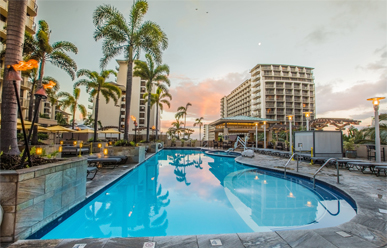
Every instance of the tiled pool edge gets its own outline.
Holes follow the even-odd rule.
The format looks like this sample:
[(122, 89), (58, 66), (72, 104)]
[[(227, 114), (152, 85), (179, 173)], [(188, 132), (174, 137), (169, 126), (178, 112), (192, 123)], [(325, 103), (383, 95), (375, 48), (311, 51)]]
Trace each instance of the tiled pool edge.
[(159, 149), (157, 153), (153, 153), (153, 154), (147, 157), (145, 157), (144, 161), (141, 162), (128, 169), (127, 171), (110, 182), (101, 188), (94, 192), (89, 195), (86, 195), (86, 198), (81, 202), (71, 208), (61, 215), (44, 226), (36, 232), (27, 237), (26, 240), (36, 239), (40, 239), (42, 237), (51, 230), (60, 224), (80, 209), (91, 201), (93, 200), (104, 191), (113, 185), (118, 181), (120, 180), (133, 170), (141, 165), (154, 156), (163, 149)]

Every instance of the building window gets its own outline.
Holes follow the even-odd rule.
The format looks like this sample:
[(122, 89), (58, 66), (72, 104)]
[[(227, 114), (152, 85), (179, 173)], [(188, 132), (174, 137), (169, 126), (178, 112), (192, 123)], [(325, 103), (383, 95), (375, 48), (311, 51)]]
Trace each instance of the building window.
[(145, 113), (140, 113), (140, 118), (145, 118)]
[(144, 119), (140, 119), (139, 122), (139, 124), (145, 124), (145, 120)]

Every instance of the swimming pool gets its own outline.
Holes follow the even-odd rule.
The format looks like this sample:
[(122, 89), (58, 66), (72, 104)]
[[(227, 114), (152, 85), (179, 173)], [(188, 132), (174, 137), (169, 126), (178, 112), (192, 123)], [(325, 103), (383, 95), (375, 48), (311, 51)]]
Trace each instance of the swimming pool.
[(340, 194), (325, 189), (317, 185), (317, 191), (312, 191), (310, 181), (291, 176), (283, 179), (281, 174), (249, 167), (236, 163), (233, 158), (208, 156), (197, 150), (163, 150), (129, 173), (42, 237), (42, 239), (96, 238), (119, 237), (135, 237), (209, 234), (255, 232), (295, 229), (318, 228), (333, 226), (349, 221), (356, 213), (353, 207)]

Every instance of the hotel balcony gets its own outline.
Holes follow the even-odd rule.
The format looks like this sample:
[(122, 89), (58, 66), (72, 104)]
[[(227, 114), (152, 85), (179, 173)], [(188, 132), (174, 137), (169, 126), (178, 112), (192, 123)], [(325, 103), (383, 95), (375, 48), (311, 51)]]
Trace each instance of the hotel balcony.
[(8, 2), (7, 2), (3, 0), (4, 1), (0, 1), (0, 14), (4, 15), (2, 16), (7, 16), (8, 10)]
[(251, 92), (253, 93), (257, 93), (260, 92), (261, 88), (259, 87), (255, 87), (257, 88), (252, 88)]
[[(6, 39), (6, 35), (7, 35), (6, 29), (3, 28), (7, 25), (6, 24), (4, 21), (0, 21), (0, 37), (4, 39)], [(0, 1), (1, 3), (1, 0)]]
[(37, 16), (38, 6), (39, 5), (37, 5), (35, 0), (28, 0), (27, 7), (27, 13), (31, 16)]
[(275, 106), (275, 104), (273, 103), (266, 103), (266, 107), (269, 108), (274, 108)]
[(29, 107), (29, 100), (28, 99), (20, 98), (20, 102), (22, 109), (28, 109)]

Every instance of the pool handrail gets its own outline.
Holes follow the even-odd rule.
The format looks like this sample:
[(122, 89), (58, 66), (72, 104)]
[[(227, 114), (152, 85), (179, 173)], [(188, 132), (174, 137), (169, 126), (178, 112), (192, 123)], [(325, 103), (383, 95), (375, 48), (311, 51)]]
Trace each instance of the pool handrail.
[[(313, 178), (313, 189), (315, 189), (315, 179), (316, 175), (320, 172), (322, 168), (326, 165), (332, 160), (336, 160), (338, 158), (330, 158), (328, 159), (327, 159), (323, 165), (314, 173)], [(337, 170), (337, 181), (339, 184), (339, 172), (338, 165), (336, 162)]]
[(295, 152), (289, 159), (284, 166), (284, 175), (286, 178), (286, 169), (290, 162), (294, 157), (296, 154)]

